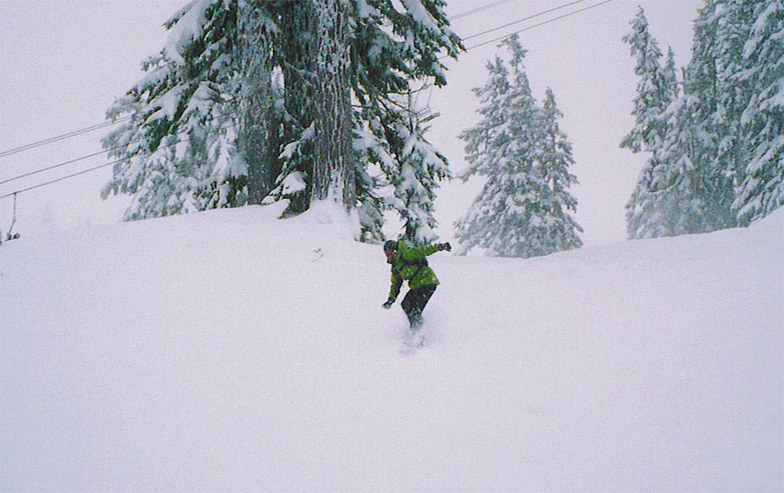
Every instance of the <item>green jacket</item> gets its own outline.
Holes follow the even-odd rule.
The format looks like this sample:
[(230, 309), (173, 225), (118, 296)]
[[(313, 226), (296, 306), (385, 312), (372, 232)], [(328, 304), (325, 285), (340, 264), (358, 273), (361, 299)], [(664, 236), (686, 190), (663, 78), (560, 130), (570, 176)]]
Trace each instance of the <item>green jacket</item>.
[(391, 284), (389, 300), (395, 300), (399, 293), (404, 280), (408, 281), (409, 288), (414, 289), (425, 286), (432, 285), (438, 285), (439, 281), (434, 272), (429, 266), (425, 265), (425, 257), (437, 252), (440, 250), (439, 245), (431, 245), (420, 247), (410, 247), (401, 239), (394, 257), (394, 261), (391, 266)]

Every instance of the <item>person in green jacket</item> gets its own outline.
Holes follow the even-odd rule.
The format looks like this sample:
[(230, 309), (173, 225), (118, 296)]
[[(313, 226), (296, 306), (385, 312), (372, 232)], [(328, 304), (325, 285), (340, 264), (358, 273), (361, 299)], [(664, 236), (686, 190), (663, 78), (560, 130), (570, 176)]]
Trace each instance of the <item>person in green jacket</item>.
[(386, 309), (391, 308), (399, 294), (403, 281), (408, 281), (409, 291), (400, 304), (407, 316), (412, 330), (418, 330), (422, 324), (422, 311), (435, 291), (439, 281), (432, 269), (428, 266), (426, 257), (442, 250), (451, 251), (451, 245), (447, 243), (431, 245), (420, 247), (411, 247), (403, 240), (396, 241), (390, 240), (383, 245), (387, 261), (391, 266), (391, 286), (388, 299), (382, 306)]

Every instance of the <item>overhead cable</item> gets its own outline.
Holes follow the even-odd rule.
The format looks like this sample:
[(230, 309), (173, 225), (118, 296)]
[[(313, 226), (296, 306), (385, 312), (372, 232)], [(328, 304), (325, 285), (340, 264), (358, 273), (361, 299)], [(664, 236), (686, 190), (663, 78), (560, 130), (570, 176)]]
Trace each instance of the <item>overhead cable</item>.
[(506, 34), (502, 36), (473, 45), (466, 48), (466, 51), (470, 51), (477, 48), (490, 44), (498, 42), (507, 38), (513, 34), (517, 34), (528, 31), (533, 29), (577, 14), (583, 12), (590, 10), (609, 3), (615, 0), (605, 0), (598, 3), (561, 15), (533, 25)]
[(28, 150), (45, 145), (64, 140), (84, 134), (119, 123), (123, 121), (130, 120), (131, 116), (127, 116), (115, 120), (94, 125), (67, 133), (39, 141), (15, 148), (0, 152), (0, 158)]
[(7, 179), (0, 182), (1, 185), (51, 170), (93, 157), (121, 148), (124, 146), (119, 146), (114, 148), (106, 149), (102, 151), (80, 157), (33, 171)]
[(125, 157), (117, 160), (84, 170), (43, 183), (19, 190), (0, 196), (0, 199), (2, 199), (39, 188), (43, 187), (62, 181), (84, 174), (116, 164), (126, 159)]
[(460, 13), (450, 17), (451, 20), (456, 20), (476, 14), (496, 7), (516, 0), (500, 0), (493, 3), (467, 11)]
[(464, 41), (476, 38), (492, 32), (498, 31), (512, 26), (559, 10), (586, 1), (584, 0), (574, 0), (574, 1), (552, 8), (545, 10), (497, 27), (462, 38)]
[[(100, 165), (81, 171), (26, 188), (0, 196), (0, 200), (21, 193), (39, 188), (84, 174), (117, 164), (130, 158), (126, 155), (125, 157)], [(57, 164), (21, 175), (0, 182), (0, 185), (6, 183), (29, 176), (77, 162), (88, 158), (93, 157), (125, 147), (125, 145), (121, 145), (98, 152), (80, 157), (72, 160)], [(177, 145), (186, 139), (179, 139), (163, 145), (158, 148), (165, 148)], [(225, 130), (234, 127), (234, 123), (222, 126), (216, 130)], [(188, 132), (181, 132), (173, 135), (177, 136), (188, 137)]]

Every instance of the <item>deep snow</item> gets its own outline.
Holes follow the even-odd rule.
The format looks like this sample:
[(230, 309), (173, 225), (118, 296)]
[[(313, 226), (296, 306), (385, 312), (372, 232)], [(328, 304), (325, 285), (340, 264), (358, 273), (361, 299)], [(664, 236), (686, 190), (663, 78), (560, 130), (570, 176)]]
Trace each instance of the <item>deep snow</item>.
[(428, 346), (409, 355), (399, 354), (405, 318), (399, 308), (381, 310), (389, 288), (389, 273), (380, 248), (353, 242), (343, 225), (318, 212), (281, 222), (273, 208), (247, 207), (20, 239), (0, 247), (0, 490), (370, 490), (374, 491), (581, 490), (783, 490), (784, 477), (784, 210), (749, 229), (667, 239), (629, 242), (522, 261), (436, 254), (430, 260), (442, 283), (426, 311)]

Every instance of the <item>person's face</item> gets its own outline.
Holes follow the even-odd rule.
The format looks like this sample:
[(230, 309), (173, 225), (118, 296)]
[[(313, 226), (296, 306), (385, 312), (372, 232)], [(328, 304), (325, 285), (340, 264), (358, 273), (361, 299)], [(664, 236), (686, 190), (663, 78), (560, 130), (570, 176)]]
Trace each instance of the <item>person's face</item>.
[(393, 251), (385, 251), (386, 257), (388, 262), (391, 263), (394, 261), (395, 252)]

